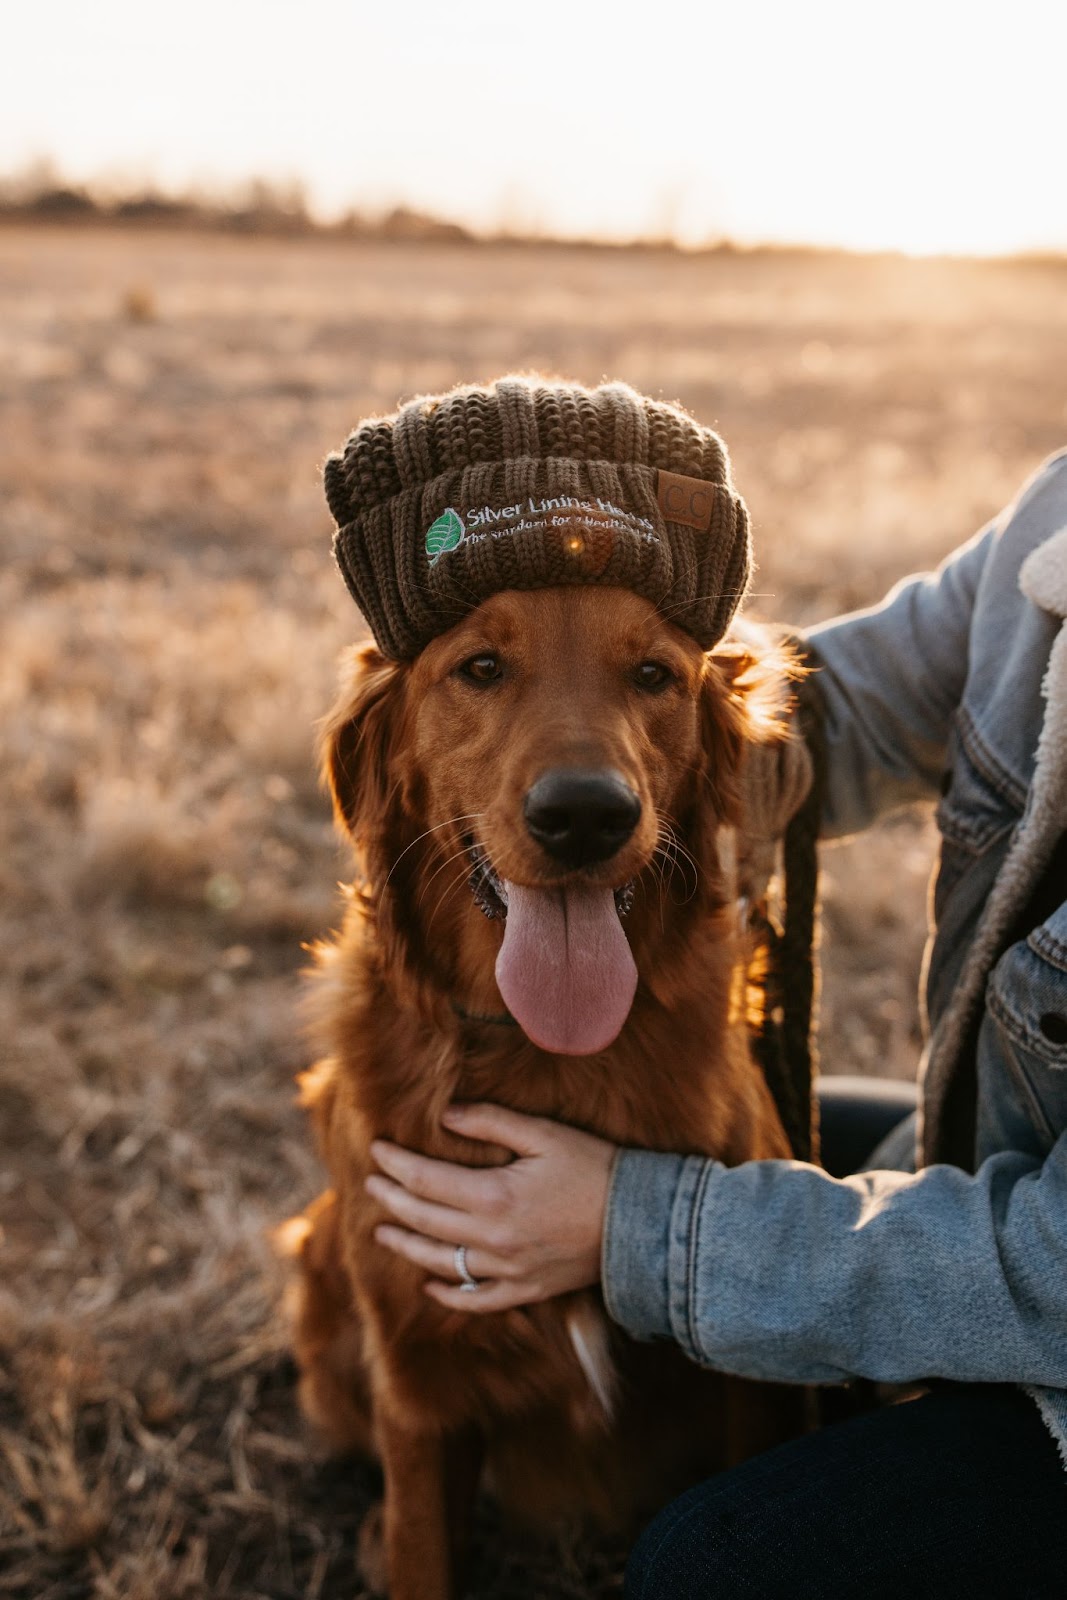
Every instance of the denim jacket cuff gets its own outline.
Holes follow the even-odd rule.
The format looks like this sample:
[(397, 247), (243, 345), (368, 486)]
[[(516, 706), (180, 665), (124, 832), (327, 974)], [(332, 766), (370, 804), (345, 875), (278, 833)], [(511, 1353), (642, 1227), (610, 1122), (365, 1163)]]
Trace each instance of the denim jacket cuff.
[(694, 1207), (712, 1163), (701, 1158), (626, 1149), (619, 1151), (613, 1169), (602, 1248), (602, 1286), (608, 1314), (636, 1339), (673, 1338), (692, 1354), (688, 1301), (691, 1245), (694, 1229)]

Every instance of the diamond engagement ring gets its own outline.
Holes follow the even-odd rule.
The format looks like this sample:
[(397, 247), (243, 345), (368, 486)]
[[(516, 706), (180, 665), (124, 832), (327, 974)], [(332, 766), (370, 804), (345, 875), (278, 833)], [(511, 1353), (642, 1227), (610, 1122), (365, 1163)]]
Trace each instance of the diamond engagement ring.
[(456, 1245), (454, 1252), (454, 1268), (461, 1281), (459, 1286), (463, 1292), (473, 1292), (479, 1289), (480, 1285), (479, 1281), (471, 1275), (466, 1262), (467, 1248), (463, 1245)]

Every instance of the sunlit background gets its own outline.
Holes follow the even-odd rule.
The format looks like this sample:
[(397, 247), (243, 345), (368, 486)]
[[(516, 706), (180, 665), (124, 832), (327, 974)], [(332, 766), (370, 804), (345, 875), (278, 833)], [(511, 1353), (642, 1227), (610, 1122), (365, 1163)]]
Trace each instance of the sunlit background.
[(492, 0), (417, 0), (375, 7), (353, 0), (192, 0), (174, 8), (127, 0), (6, 6), (0, 62), (0, 171), (49, 156), (69, 179), (213, 188), (255, 176), (301, 182), (317, 212), (408, 205), (475, 226), (587, 236), (672, 235), (689, 244), (728, 236), (743, 242), (779, 240), (914, 252), (1002, 252), (1067, 247), (1065, 75), (1067, 7), (1040, 0), (993, 6), (986, 0), (873, 0), (668, 1), (647, 7), (564, 0), (519, 7)]
[[(680, 3), (292, 0), (6, 0), (0, 8), (0, 1588), (10, 1600), (352, 1599), (357, 1528), (377, 1486), (367, 1470), (324, 1465), (300, 1421), (283, 1303), (288, 1270), (267, 1240), (325, 1181), (292, 1081), (314, 1058), (304, 1003), (307, 948), (337, 924), (351, 867), (317, 780), (313, 730), (334, 696), (335, 661), (363, 628), (333, 561), (321, 462), (359, 420), (412, 397), (518, 370), (627, 381), (721, 430), (751, 515), (758, 567), (749, 609), (792, 628), (877, 600), (907, 571), (933, 566), (1005, 505), (1045, 456), (1067, 444), (1066, 4), (1062, 1), (812, 0)], [(910, 809), (823, 856), (821, 1070), (913, 1078), (922, 1044), (916, 995), (935, 831), (929, 809)], [(618, 1561), (601, 1551), (520, 1559), (490, 1517), (477, 1555), (479, 1600), (618, 1600)], [(645, 242), (628, 249), (557, 241), (559, 237)]]

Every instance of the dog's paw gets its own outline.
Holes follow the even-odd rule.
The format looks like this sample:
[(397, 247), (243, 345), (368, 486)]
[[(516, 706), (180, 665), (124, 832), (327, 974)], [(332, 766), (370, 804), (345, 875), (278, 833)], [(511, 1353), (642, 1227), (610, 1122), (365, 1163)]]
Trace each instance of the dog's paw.
[(357, 1546), (357, 1564), (359, 1575), (369, 1594), (379, 1600), (388, 1595), (388, 1586), (384, 1528), (383, 1507), (380, 1501), (367, 1512), (360, 1527)]

